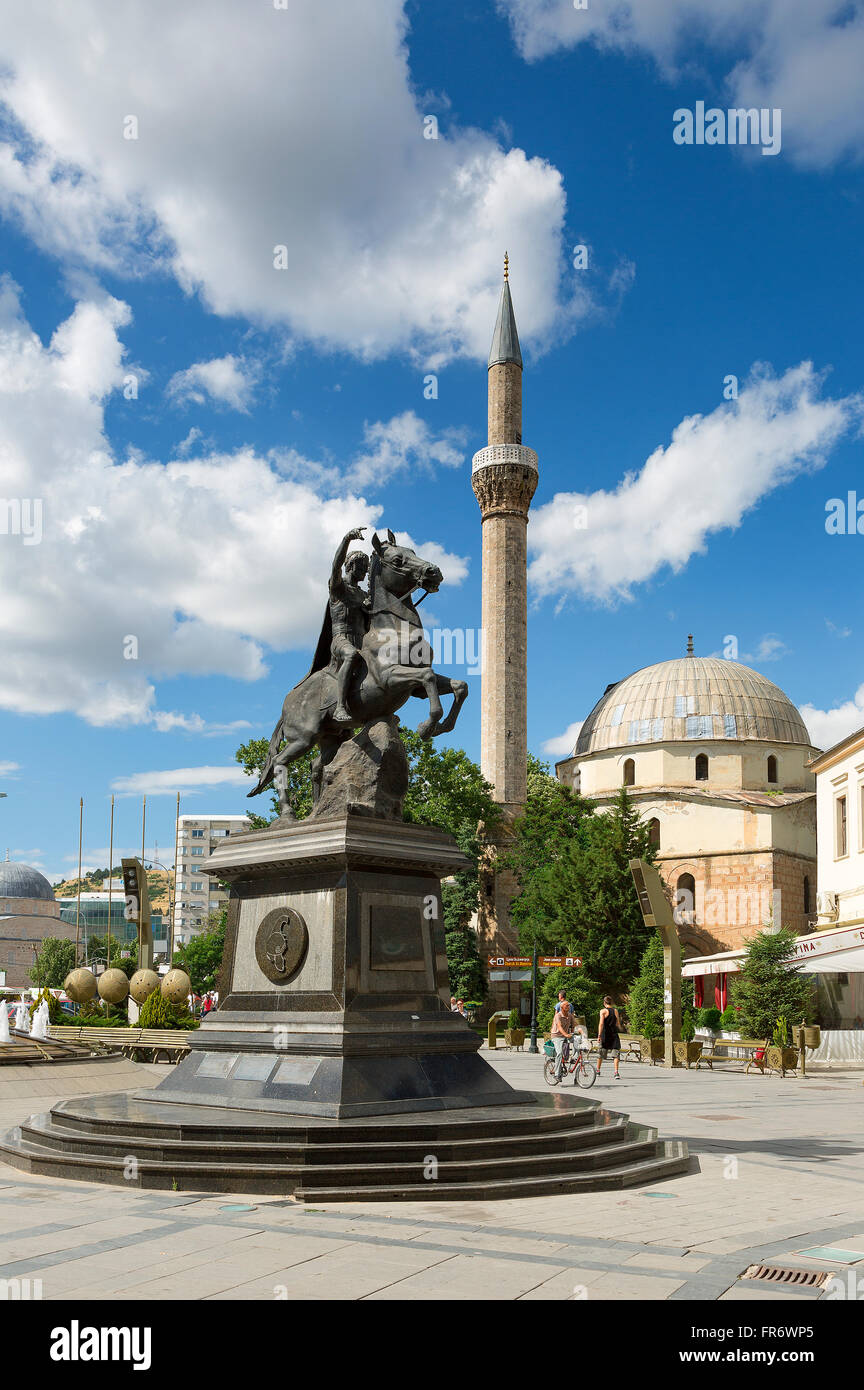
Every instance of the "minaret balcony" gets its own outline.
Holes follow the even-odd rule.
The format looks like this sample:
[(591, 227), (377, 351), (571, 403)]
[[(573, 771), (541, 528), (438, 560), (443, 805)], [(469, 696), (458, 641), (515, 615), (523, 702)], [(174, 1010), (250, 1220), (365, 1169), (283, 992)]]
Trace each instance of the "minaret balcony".
[(486, 446), (474, 455), (472, 461), (472, 475), (480, 469), (489, 466), (513, 465), (529, 468), (538, 473), (538, 455), (534, 450), (519, 444), (507, 443)]

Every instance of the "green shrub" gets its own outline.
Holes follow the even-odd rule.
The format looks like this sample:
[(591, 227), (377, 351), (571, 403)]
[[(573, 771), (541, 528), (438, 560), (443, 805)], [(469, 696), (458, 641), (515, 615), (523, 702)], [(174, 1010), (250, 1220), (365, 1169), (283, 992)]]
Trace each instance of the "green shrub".
[(48, 988), (43, 988), (29, 1007), (31, 1026), (37, 1010), (43, 999), (48, 1003), (50, 1024), (59, 1024), (64, 1021), (65, 1015), (58, 1001)]
[(520, 1024), (518, 1011), (514, 1008), (510, 1012), (507, 1025), (508, 1029), (514, 1030), (519, 1028)]
[(721, 1013), (719, 1009), (713, 1006), (706, 1006), (699, 1009), (698, 1016), (698, 1022), (701, 1027), (706, 1028), (712, 1031), (716, 1031), (720, 1028), (721, 1022)]
[(160, 989), (156, 989), (147, 999), (141, 1009), (137, 1023), (140, 1028), (167, 1029), (189, 1029), (198, 1027), (197, 1023), (185, 1007), (173, 1005), (163, 997)]
[(694, 1040), (695, 1033), (695, 1023), (693, 1013), (689, 1008), (683, 1012), (681, 1026), (681, 1040), (688, 1043)]
[(733, 1001), (740, 1009), (740, 1030), (747, 1036), (758, 1039), (769, 1038), (781, 1018), (796, 1025), (802, 1021), (809, 1022), (813, 1014), (813, 978), (801, 974), (795, 955), (796, 936), (784, 927), (779, 931), (761, 931), (748, 941), (741, 971), (733, 980)]

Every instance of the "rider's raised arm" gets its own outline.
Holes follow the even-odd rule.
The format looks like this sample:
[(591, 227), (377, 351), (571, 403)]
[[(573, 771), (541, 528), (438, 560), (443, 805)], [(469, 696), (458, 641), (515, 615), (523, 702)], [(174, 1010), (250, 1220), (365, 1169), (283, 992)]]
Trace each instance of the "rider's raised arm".
[(352, 541), (362, 539), (364, 528), (354, 528), (344, 536), (334, 557), (330, 579), (330, 590), (342, 586), (342, 570)]

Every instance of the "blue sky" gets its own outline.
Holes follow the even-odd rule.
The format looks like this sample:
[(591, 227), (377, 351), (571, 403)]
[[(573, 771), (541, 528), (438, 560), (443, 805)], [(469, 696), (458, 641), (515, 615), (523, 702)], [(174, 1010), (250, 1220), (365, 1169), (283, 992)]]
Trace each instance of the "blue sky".
[[(117, 855), (140, 844), (140, 795), (148, 793), (148, 843), (171, 855), (175, 790), (185, 812), (241, 812), (248, 805), (231, 763), (238, 741), (272, 731), (284, 693), (306, 669), (319, 624), (328, 564), (341, 534), (355, 523), (391, 527), (441, 564), (449, 583), (425, 607), (440, 628), (479, 627), (480, 521), (470, 482), (470, 455), (485, 443), (486, 363), (506, 247), (524, 357), (524, 441), (539, 452), (541, 481), (531, 511), (529, 746), (557, 757), (606, 685), (640, 666), (683, 653), (689, 630), (700, 654), (723, 651), (725, 639), (804, 708), (814, 743), (825, 746), (864, 722), (859, 534), (826, 534), (826, 502), (864, 488), (861, 466), (862, 191), (864, 18), (857, 3), (723, 0), (707, 16), (686, 0), (575, 9), (567, 0), (350, 1), (243, 7), (226, 0), (104, 4), (0, 3), (0, 269), (0, 497), (42, 509), (40, 535), (0, 534), (2, 803), (9, 852), (57, 877), (75, 867), (79, 795), (85, 797), (85, 863), (107, 863), (108, 798), (115, 792)], [(782, 148), (675, 144), (673, 114), (707, 108), (753, 107), (782, 113)], [(453, 741), (479, 755), (480, 683), (476, 675)], [(438, 376), (437, 399), (423, 397), (427, 373)], [(572, 267), (575, 246), (587, 246), (587, 269)]]

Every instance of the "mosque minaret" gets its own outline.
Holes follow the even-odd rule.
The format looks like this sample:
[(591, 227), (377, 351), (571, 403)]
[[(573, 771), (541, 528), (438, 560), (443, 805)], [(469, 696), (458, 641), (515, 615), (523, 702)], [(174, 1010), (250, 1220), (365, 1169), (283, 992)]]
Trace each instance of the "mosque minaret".
[[(509, 282), (509, 259), (505, 256), (504, 278), (488, 364), (488, 445), (475, 454), (472, 463), (472, 484), (482, 515), (482, 707), (481, 768), (505, 814), (500, 839), (506, 840), (508, 824), (523, 811), (526, 797), (527, 733), (527, 527), (530, 504), (538, 483), (537, 453), (522, 444), (522, 360)], [(516, 943), (509, 931), (509, 904), (516, 886), (508, 872), (493, 874), (490, 869), (481, 892), (479, 928), (484, 947), (512, 950)], [(490, 845), (490, 867), (496, 848)]]

